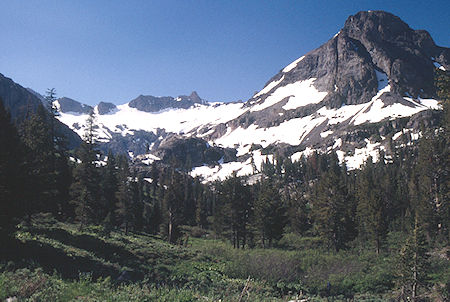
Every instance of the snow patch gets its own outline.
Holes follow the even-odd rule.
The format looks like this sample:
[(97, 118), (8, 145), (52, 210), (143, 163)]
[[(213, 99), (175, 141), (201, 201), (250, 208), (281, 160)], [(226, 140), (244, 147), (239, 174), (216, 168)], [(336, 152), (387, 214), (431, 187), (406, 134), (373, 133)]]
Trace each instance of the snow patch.
[(291, 154), (291, 159), (293, 162), (298, 161), (303, 157), (307, 157), (314, 153), (314, 152), (318, 150), (308, 147), (304, 150), (299, 152), (297, 152), (292, 155)]
[(234, 147), (236, 143), (241, 146), (255, 144), (259, 144), (264, 148), (273, 143), (286, 143), (292, 145), (299, 145), (308, 134), (317, 126), (324, 122), (327, 118), (318, 116), (320, 117), (307, 116), (307, 117), (291, 119), (284, 122), (277, 126), (268, 128), (258, 128), (258, 126), (253, 124), (246, 128), (239, 127), (233, 130), (229, 129), (226, 134), (216, 140), (216, 144), (226, 147)]
[(342, 139), (340, 138), (338, 138), (335, 142), (333, 146), (332, 145), (332, 149), (340, 148), (342, 145)]
[(255, 98), (264, 94), (268, 93), (270, 91), (280, 83), (283, 81), (284, 77), (284, 74), (279, 80), (270, 82), (270, 83), (265, 86), (260, 92), (253, 96), (253, 98)]
[(305, 56), (303, 56), (299, 58), (291, 63), (282, 70), (285, 74), (286, 73), (290, 71), (296, 67), (299, 62), (305, 58)]
[(286, 98), (289, 98), (288, 102), (283, 106), (283, 109), (288, 110), (293, 109), (310, 104), (320, 103), (327, 94), (327, 92), (320, 92), (312, 85), (316, 79), (315, 77), (310, 79), (293, 83), (278, 88), (273, 92), (265, 99), (263, 103), (253, 106), (249, 111), (260, 111), (267, 108), (272, 106)]
[(371, 143), (367, 138), (366, 141), (366, 147), (364, 148), (356, 148), (354, 154), (354, 155), (345, 157), (345, 162), (348, 169), (349, 170), (359, 169), (364, 163), (369, 156), (371, 156), (374, 163), (378, 161), (379, 155), (379, 150), (383, 150), (385, 148), (382, 146), (380, 146), (380, 143)]
[(139, 161), (146, 165), (150, 165), (155, 161), (159, 161), (162, 159), (152, 154), (143, 154), (145, 155), (140, 155), (136, 156), (136, 159), (141, 160)]
[(330, 130), (320, 133), (320, 136), (323, 138), (325, 138), (334, 132)]

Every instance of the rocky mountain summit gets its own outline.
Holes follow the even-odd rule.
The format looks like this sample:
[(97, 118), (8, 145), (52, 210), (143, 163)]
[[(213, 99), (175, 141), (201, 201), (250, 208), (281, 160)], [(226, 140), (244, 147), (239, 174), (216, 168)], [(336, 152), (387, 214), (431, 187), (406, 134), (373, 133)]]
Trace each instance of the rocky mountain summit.
[(91, 106), (83, 104), (70, 98), (66, 97), (62, 97), (57, 100), (58, 104), (58, 108), (60, 112), (67, 113), (85, 114), (89, 114), (93, 109)]
[(189, 96), (183, 95), (179, 96), (175, 98), (169, 96), (167, 97), (160, 97), (139, 95), (135, 100), (130, 101), (129, 106), (136, 109), (147, 112), (157, 112), (162, 110), (169, 109), (179, 108), (186, 109), (196, 104), (206, 104), (206, 101), (202, 100), (194, 90)]
[[(434, 86), (434, 73), (437, 64), (445, 70), (450, 70), (450, 49), (436, 46), (428, 32), (421, 30), (413, 30), (399, 18), (389, 13), (381, 11), (364, 11), (348, 18), (343, 28), (331, 39), (320, 47), (303, 56), (289, 65), (269, 80), (264, 89), (258, 93), (248, 102), (248, 106), (259, 104), (256, 111), (272, 107), (276, 104), (286, 111), (296, 110), (295, 115), (305, 115), (325, 105), (329, 108), (339, 108), (344, 105), (356, 105), (370, 102), (382, 88), (389, 86), (389, 91), (385, 91), (380, 97), (387, 106), (398, 102), (407, 105), (403, 98), (405, 96), (415, 99), (427, 99), (436, 97)], [(290, 85), (297, 83), (309, 87), (312, 94), (313, 88), (317, 91), (316, 98), (309, 94), (294, 102), (296, 91), (289, 91), (274, 98), (274, 93), (279, 91), (284, 87), (287, 91)], [(287, 118), (278, 118), (282, 120)]]

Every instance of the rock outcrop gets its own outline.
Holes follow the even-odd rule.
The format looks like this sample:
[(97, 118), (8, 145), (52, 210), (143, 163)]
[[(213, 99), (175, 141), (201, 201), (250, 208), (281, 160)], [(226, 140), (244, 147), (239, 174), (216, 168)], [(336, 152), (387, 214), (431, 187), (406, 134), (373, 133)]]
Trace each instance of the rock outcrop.
[(186, 109), (195, 105), (196, 104), (205, 104), (206, 102), (200, 98), (195, 91), (188, 96), (182, 95), (175, 98), (169, 96), (163, 97), (148, 96), (140, 95), (135, 99), (129, 102), (129, 106), (137, 109), (141, 111), (150, 112), (156, 112), (161, 111), (167, 109), (174, 109), (178, 108), (182, 109)]

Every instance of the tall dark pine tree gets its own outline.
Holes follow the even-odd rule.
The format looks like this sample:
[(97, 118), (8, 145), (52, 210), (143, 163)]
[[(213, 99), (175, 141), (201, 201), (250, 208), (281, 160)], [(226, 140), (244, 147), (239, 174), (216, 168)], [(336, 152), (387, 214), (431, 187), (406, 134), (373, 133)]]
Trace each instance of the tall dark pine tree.
[(201, 228), (205, 228), (207, 224), (206, 217), (207, 219), (207, 213), (206, 194), (205, 189), (201, 183), (198, 177), (197, 176), (194, 180), (193, 187), (193, 192), (195, 204), (195, 222), (197, 226)]
[(427, 241), (424, 230), (421, 225), (417, 215), (416, 216), (413, 229), (406, 242), (401, 249), (398, 258), (398, 268), (397, 272), (403, 296), (411, 296), (413, 302), (418, 298), (418, 289), (420, 285), (425, 285), (429, 271), (428, 241)]
[(387, 233), (387, 223), (386, 219), (387, 215), (387, 204), (382, 187), (380, 185), (380, 178), (381, 166), (385, 163), (379, 162), (379, 165), (374, 165), (372, 161), (372, 157), (369, 157), (366, 162), (362, 170), (358, 176), (357, 193), (356, 191), (358, 203), (357, 210), (359, 234), (361, 238), (370, 240), (374, 244), (377, 255), (379, 254), (383, 243)]
[(50, 113), (49, 124), (50, 136), (52, 144), (51, 145), (52, 161), (51, 163), (53, 171), (53, 196), (56, 201), (52, 202), (58, 206), (53, 212), (57, 211), (57, 217), (62, 218), (72, 215), (72, 209), (69, 204), (70, 195), (69, 194), (70, 186), (72, 181), (71, 176), (72, 173), (69, 166), (66, 143), (66, 138), (58, 131), (57, 126), (58, 122), (56, 118), (60, 115), (59, 110), (55, 103), (56, 99), (56, 92), (55, 87), (47, 90), (45, 98), (47, 105), (48, 112)]
[(104, 218), (103, 221), (105, 228), (109, 229), (116, 224), (115, 214), (116, 206), (117, 202), (116, 193), (118, 189), (118, 166), (115, 157), (110, 151), (107, 156), (107, 160), (106, 165), (103, 169), (101, 186), (102, 194), (102, 200), (101, 204), (103, 208), (103, 214)]
[(133, 180), (131, 184), (132, 188), (132, 197), (133, 227), (134, 231), (140, 232), (143, 230), (145, 221), (144, 220), (144, 207), (145, 197), (143, 189), (144, 189), (144, 181), (141, 175), (137, 175), (136, 171), (133, 171), (132, 176), (132, 180)]
[(221, 183), (217, 183), (215, 188), (216, 190), (217, 201), (214, 216), (214, 228), (218, 234), (227, 238), (230, 240), (235, 248), (245, 247), (248, 242), (251, 211), (251, 199), (249, 187), (242, 183), (242, 179), (234, 174)]
[(98, 152), (96, 148), (95, 137), (95, 119), (93, 113), (91, 113), (86, 122), (86, 131), (84, 136), (84, 140), (79, 149), (78, 154), (79, 160), (81, 161), (74, 170), (74, 182), (72, 183), (71, 190), (72, 201), (75, 205), (75, 211), (76, 217), (80, 224), (80, 231), (87, 223), (96, 222), (97, 214), (95, 210), (98, 205), (99, 195), (99, 190), (100, 178), (99, 171), (96, 165), (97, 157)]
[(344, 181), (345, 173), (341, 173), (336, 157), (330, 164), (329, 171), (321, 175), (320, 180), (317, 186), (317, 190), (315, 198), (313, 201), (313, 214), (315, 226), (320, 236), (324, 238), (329, 244), (333, 248), (337, 251), (345, 247), (348, 237), (351, 232), (347, 227), (349, 218), (347, 209), (348, 203), (347, 189)]
[(181, 236), (180, 227), (182, 223), (183, 219), (182, 215), (184, 211), (183, 206), (184, 194), (183, 181), (180, 175), (176, 172), (173, 166), (168, 172), (165, 178), (165, 183), (167, 188), (164, 192), (162, 203), (163, 218), (162, 229), (162, 233), (166, 236), (169, 243), (176, 243)]
[(263, 180), (260, 186), (260, 191), (256, 200), (255, 199), (254, 211), (256, 228), (261, 240), (263, 247), (272, 246), (274, 241), (281, 239), (284, 228), (287, 222), (286, 211), (286, 207), (282, 201), (279, 191), (271, 181)]
[(439, 156), (438, 157), (441, 165), (440, 174), (440, 199), (437, 204), (437, 213), (440, 225), (439, 231), (446, 242), (450, 242), (450, 205), (448, 201), (450, 200), (450, 122), (450, 72), (436, 69), (437, 74), (436, 77), (436, 83), (437, 93), (443, 108), (443, 116), (441, 124), (441, 128), (438, 133)]
[(409, 184), (410, 199), (412, 204), (412, 210), (429, 238), (433, 237), (437, 234), (439, 222), (437, 212), (442, 202), (441, 190), (440, 189), (443, 178), (441, 175), (444, 164), (439, 156), (438, 140), (431, 131), (423, 131), (423, 135), (420, 139), (419, 143), (417, 163), (411, 177)]
[(25, 146), (25, 159), (27, 168), (24, 170), (28, 173), (26, 180), (28, 188), (25, 199), (29, 201), (29, 206), (25, 208), (28, 219), (32, 213), (41, 212), (51, 212), (56, 213), (58, 206), (54, 203), (55, 199), (54, 164), (53, 142), (50, 133), (50, 117), (44, 106), (38, 106), (37, 111), (33, 113), (21, 124), (20, 129), (21, 138)]
[(308, 206), (308, 192), (306, 192), (305, 186), (301, 185), (298, 186), (292, 185), (292, 188), (288, 187), (287, 190), (287, 194), (289, 194), (289, 198), (285, 198), (286, 202), (288, 208), (287, 213), (289, 225), (289, 230), (294, 233), (302, 235), (309, 229), (311, 225), (310, 216), (310, 210)]
[(24, 120), (21, 126), (21, 137), (26, 147), (26, 162), (29, 174), (27, 178), (28, 184), (31, 189), (29, 199), (33, 200), (32, 205), (34, 206), (28, 208), (29, 214), (36, 212), (50, 212), (59, 218), (69, 215), (70, 208), (68, 205), (69, 196), (68, 192), (71, 181), (71, 175), (70, 168), (68, 164), (64, 137), (57, 131), (56, 126), (58, 113), (56, 108), (49, 105), (55, 100), (55, 94), (54, 89), (47, 94), (48, 108), (40, 105), (34, 113), (30, 112), (28, 118)]
[(119, 225), (123, 226), (126, 235), (130, 229), (131, 224), (133, 220), (133, 202), (132, 181), (133, 181), (130, 175), (128, 160), (125, 155), (121, 155), (118, 159), (118, 164), (119, 168), (118, 179), (119, 181), (118, 190), (116, 194), (117, 201), (116, 208), (116, 214)]
[(15, 220), (20, 217), (21, 211), (20, 209), (27, 205), (23, 204), (23, 197), (21, 193), (27, 190), (23, 185), (23, 179), (20, 177), (23, 172), (23, 146), (19, 138), (17, 130), (11, 122), (10, 117), (3, 106), (3, 102), (0, 98), (0, 242), (6, 243), (5, 240), (13, 236)]

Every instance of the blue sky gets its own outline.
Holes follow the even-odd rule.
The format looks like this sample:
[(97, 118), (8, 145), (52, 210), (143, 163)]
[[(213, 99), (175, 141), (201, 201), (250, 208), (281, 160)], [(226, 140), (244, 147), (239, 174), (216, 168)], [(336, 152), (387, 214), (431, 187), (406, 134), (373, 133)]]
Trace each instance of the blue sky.
[(210, 101), (222, 101), (247, 100), (255, 91), (260, 90), (269, 79), (287, 64), (330, 39), (343, 25), (348, 16), (362, 10), (386, 10), (400, 17), (413, 28), (428, 30), (438, 45), (450, 47), (450, 0), (422, 1), (376, 1), (311, 0), (283, 1), (167, 0), (155, 1), (80, 0), (66, 1), (29, 0), (25, 1), (0, 0), (0, 46), (0, 72), (23, 86), (32, 88), (41, 93), (48, 88), (55, 88), (59, 96), (67, 96), (87, 104), (95, 104), (102, 100), (119, 104), (127, 102), (141, 94), (161, 96), (187, 94), (194, 90), (202, 97)]

